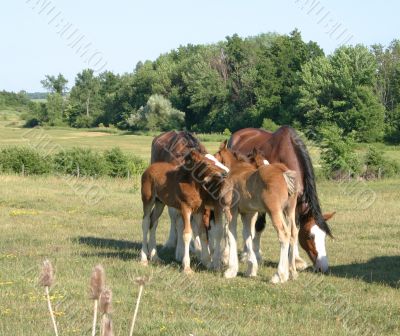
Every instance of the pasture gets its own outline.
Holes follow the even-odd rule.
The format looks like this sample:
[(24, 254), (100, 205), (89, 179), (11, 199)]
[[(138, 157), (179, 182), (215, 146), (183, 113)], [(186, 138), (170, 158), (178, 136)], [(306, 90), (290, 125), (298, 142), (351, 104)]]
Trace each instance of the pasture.
[[(145, 288), (135, 331), (136, 335), (347, 335), (400, 335), (400, 237), (399, 180), (342, 183), (319, 181), (318, 188), (323, 210), (338, 212), (330, 223), (336, 240), (327, 240), (330, 274), (323, 276), (303, 271), (297, 280), (276, 286), (269, 283), (279, 257), (279, 248), (276, 236), (269, 223), (262, 239), (263, 264), (256, 279), (242, 277), (245, 265), (241, 264), (239, 277), (228, 280), (199, 266), (193, 276), (188, 277), (180, 272), (180, 265), (173, 261), (173, 253), (169, 251), (159, 253), (165, 263), (143, 267), (138, 261), (141, 238), (141, 221), (140, 178), (121, 179), (103, 178), (95, 180), (8, 175), (0, 177), (0, 335), (52, 335), (51, 325), (42, 291), (37, 284), (39, 265), (44, 258), (49, 257), (56, 269), (56, 284), (51, 292), (61, 335), (86, 335), (90, 333), (92, 306), (88, 298), (89, 277), (93, 266), (102, 262), (107, 274), (107, 283), (113, 290), (113, 321), (117, 335), (127, 335), (138, 289), (133, 279), (144, 274), (152, 277)], [(45, 131), (53, 141), (65, 147), (86, 146), (101, 149), (117, 146), (149, 159), (151, 137), (120, 133), (98, 133), (85, 130), (53, 129)], [(29, 144), (23, 135), (26, 130), (16, 127), (3, 127), (11, 121), (1, 121), (0, 146)], [(162, 244), (166, 239), (169, 221), (165, 210), (159, 225), (157, 244)], [(210, 152), (215, 152), (219, 141), (210, 141), (204, 143)], [(93, 187), (98, 191), (94, 198), (91, 194)], [(391, 156), (397, 155), (397, 149), (393, 148)]]

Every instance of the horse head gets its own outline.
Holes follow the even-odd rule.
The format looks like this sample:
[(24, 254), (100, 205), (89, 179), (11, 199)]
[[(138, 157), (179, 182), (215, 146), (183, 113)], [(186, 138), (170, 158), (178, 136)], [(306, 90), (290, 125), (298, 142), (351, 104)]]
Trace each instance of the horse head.
[[(324, 273), (328, 271), (328, 261), (325, 244), (326, 233), (317, 225), (315, 219), (311, 216), (308, 221), (304, 224), (300, 226), (299, 235), (298, 235), (300, 244), (307, 253), (313, 263), (314, 267), (316, 271), (320, 271)], [(335, 212), (323, 214), (323, 216), (326, 222), (333, 217)]]
[(185, 168), (192, 172), (192, 177), (198, 182), (208, 183), (212, 180), (219, 179), (224, 179), (229, 171), (229, 169), (209, 156), (203, 154), (196, 150), (192, 149), (188, 153), (185, 157)]

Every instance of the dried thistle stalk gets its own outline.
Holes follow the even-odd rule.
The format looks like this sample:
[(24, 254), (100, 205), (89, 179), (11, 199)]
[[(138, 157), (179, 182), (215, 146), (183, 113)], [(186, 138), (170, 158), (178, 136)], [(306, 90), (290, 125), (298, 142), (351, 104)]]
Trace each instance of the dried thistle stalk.
[(94, 267), (90, 280), (90, 299), (97, 300), (99, 299), (101, 293), (104, 288), (105, 284), (105, 272), (103, 266), (99, 264)]
[(99, 308), (101, 313), (104, 314), (110, 314), (112, 309), (112, 293), (111, 289), (105, 288), (101, 293), (100, 297), (100, 301)]
[(45, 261), (44, 259), (39, 279), (39, 284), (45, 288), (45, 293), (48, 306), (48, 308), (51, 318), (54, 330), (56, 336), (58, 336), (58, 331), (54, 313), (52, 307), (50, 299), (49, 289), (52, 285), (54, 281), (54, 271), (53, 267), (51, 263), (47, 258)]
[(51, 263), (48, 259), (44, 259), (41, 271), (39, 278), (39, 284), (44, 287), (51, 287), (54, 281), (54, 271), (53, 267)]

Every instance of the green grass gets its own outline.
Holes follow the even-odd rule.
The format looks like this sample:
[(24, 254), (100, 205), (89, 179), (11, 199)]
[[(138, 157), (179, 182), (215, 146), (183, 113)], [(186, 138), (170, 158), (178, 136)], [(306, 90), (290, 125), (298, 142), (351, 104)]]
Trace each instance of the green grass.
[[(151, 275), (152, 279), (145, 289), (137, 324), (136, 335), (218, 335), (216, 329), (234, 327), (234, 335), (347, 335), (346, 322), (352, 330), (360, 323), (358, 315), (379, 330), (378, 335), (395, 335), (400, 333), (399, 321), (400, 303), (399, 280), (400, 276), (399, 217), (398, 200), (400, 196), (399, 181), (390, 180), (354, 185), (323, 182), (319, 186), (323, 207), (326, 211), (337, 210), (331, 224), (337, 240), (327, 242), (332, 274), (319, 278), (308, 272), (301, 273), (298, 280), (279, 286), (270, 285), (268, 281), (274, 272), (278, 258), (278, 245), (275, 232), (269, 226), (262, 240), (262, 248), (265, 261), (256, 279), (248, 279), (241, 276), (228, 281), (219, 275), (198, 268), (192, 277), (186, 277), (172, 260), (172, 253), (160, 254), (166, 263), (162, 265), (141, 266), (138, 259), (141, 237), (141, 218), (142, 214), (138, 179), (99, 179), (94, 182), (81, 180), (75, 184), (62, 178), (38, 177), (1, 176), (0, 213), (1, 246), (0, 255), (0, 335), (51, 335), (51, 326), (42, 291), (37, 285), (38, 266), (44, 258), (50, 258), (56, 269), (57, 283), (51, 291), (61, 335), (88, 335), (91, 323), (91, 304), (88, 299), (88, 282), (92, 267), (101, 262), (107, 270), (108, 284), (114, 291), (114, 311), (113, 318), (117, 334), (126, 335), (138, 288), (133, 279), (140, 275)], [(363, 210), (365, 204), (353, 191), (368, 190), (376, 192), (376, 200), (368, 209)], [(158, 244), (166, 240), (168, 221), (166, 210), (159, 225)], [(101, 193), (99, 203), (85, 202), (93, 182)]]
[[(275, 232), (269, 226), (261, 241), (265, 261), (256, 279), (246, 279), (241, 274), (235, 279), (227, 280), (216, 274), (195, 266), (196, 273), (190, 278), (182, 274), (171, 252), (161, 253), (165, 265), (141, 266), (138, 261), (141, 238), (141, 219), (142, 215), (139, 178), (117, 179), (78, 180), (59, 177), (26, 177), (0, 174), (0, 335), (52, 335), (51, 326), (42, 290), (37, 284), (39, 265), (44, 258), (50, 258), (56, 269), (56, 284), (51, 292), (61, 335), (89, 335), (91, 326), (91, 303), (88, 299), (89, 277), (93, 266), (101, 262), (106, 268), (108, 283), (114, 294), (114, 308), (113, 319), (117, 335), (127, 335), (138, 289), (133, 280), (136, 276), (148, 275), (152, 277), (145, 290), (137, 322), (136, 335), (227, 335), (228, 328), (233, 328), (233, 335), (349, 335), (351, 330), (354, 335), (366, 335), (365, 330), (355, 333), (357, 327), (373, 326), (377, 335), (400, 335), (400, 241), (398, 200), (400, 196), (400, 180), (386, 180), (371, 182), (338, 183), (322, 181), (317, 184), (324, 211), (338, 211), (331, 223), (336, 240), (328, 240), (328, 251), (331, 267), (331, 275), (319, 277), (310, 272), (301, 273), (298, 280), (289, 282), (281, 286), (273, 286), (268, 282), (275, 270), (279, 255), (279, 249)], [(135, 153), (148, 161), (152, 136), (128, 134), (120, 131), (84, 130), (54, 128), (43, 131), (50, 144), (63, 147), (86, 146), (101, 150), (118, 146), (126, 152)], [(18, 116), (10, 111), (6, 120), (0, 119), (0, 147), (11, 145), (26, 145), (43, 146), (39, 138), (18, 127)], [(160, 222), (157, 243), (162, 244), (166, 239), (169, 222), (166, 210)], [(219, 147), (220, 135), (212, 135), (203, 139), (208, 150), (212, 153)], [(382, 150), (394, 159), (400, 157), (398, 147), (382, 146)], [(319, 154), (313, 146), (310, 151), (315, 161)], [(367, 207), (371, 195), (375, 195), (371, 206)], [(246, 265), (241, 265), (242, 273)]]

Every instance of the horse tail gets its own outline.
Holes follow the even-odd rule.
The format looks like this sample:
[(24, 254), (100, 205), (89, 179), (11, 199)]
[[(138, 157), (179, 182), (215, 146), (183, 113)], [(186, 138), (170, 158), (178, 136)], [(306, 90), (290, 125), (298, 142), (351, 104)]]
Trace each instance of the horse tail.
[(327, 234), (331, 237), (333, 236), (329, 227), (322, 214), (317, 192), (315, 181), (315, 176), (313, 167), (309, 153), (304, 143), (298, 135), (293, 129), (289, 127), (290, 137), (298, 158), (300, 162), (303, 169), (304, 178), (303, 182), (304, 188), (302, 197), (304, 202), (308, 204), (308, 209), (305, 213), (300, 215), (300, 222), (302, 222), (301, 219), (313, 217), (317, 225)]
[(283, 173), (283, 175), (288, 189), (288, 193), (290, 197), (298, 191), (296, 176), (297, 176), (296, 171), (292, 170), (288, 170)]

